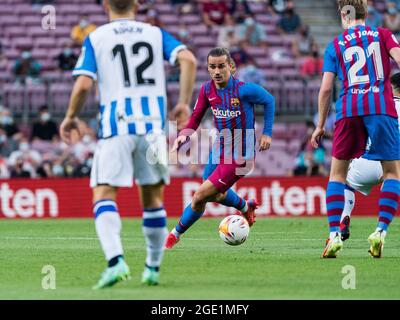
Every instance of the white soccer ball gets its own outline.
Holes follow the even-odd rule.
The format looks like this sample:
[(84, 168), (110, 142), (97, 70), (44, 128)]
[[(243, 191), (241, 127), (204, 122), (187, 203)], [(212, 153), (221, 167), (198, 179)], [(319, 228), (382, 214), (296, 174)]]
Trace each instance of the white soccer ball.
[(239, 245), (243, 243), (247, 238), (249, 234), (250, 228), (247, 220), (243, 216), (239, 215), (229, 215), (222, 220), (219, 226), (219, 234), (221, 239), (226, 243), (233, 246)]

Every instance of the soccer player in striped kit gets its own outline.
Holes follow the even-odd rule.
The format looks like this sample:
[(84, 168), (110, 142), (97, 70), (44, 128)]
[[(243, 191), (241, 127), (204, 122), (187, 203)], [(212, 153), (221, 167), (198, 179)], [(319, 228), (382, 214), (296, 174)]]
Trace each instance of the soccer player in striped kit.
[(242, 82), (232, 76), (233, 61), (228, 50), (221, 48), (214, 48), (209, 53), (207, 57), (208, 70), (212, 79), (202, 86), (193, 113), (187, 126), (179, 134), (171, 150), (175, 150), (189, 139), (195, 132), (208, 109), (212, 110), (215, 125), (219, 133), (209, 157), (209, 162), (205, 168), (203, 176), (204, 182), (195, 193), (192, 202), (185, 208), (178, 224), (168, 235), (165, 246), (170, 249), (178, 242), (182, 234), (188, 230), (203, 214), (207, 202), (217, 202), (227, 206), (234, 207), (242, 213), (252, 227), (255, 217), (254, 212), (258, 205), (254, 198), (247, 201), (239, 197), (231, 188), (233, 184), (250, 172), (254, 165), (255, 156), (254, 105), (262, 105), (264, 109), (264, 128), (263, 133), (259, 139), (259, 151), (269, 150), (272, 140), (272, 131), (275, 108), (275, 99), (268, 91), (255, 84)]
[[(330, 234), (322, 254), (322, 258), (335, 258), (343, 246), (340, 231), (340, 221), (345, 202), (344, 198), (346, 178), (350, 160), (362, 156), (366, 159), (382, 162), (383, 171), (383, 182), (379, 203), (379, 222), (377, 228), (368, 238), (370, 245), (369, 251), (372, 257), (380, 258), (385, 239), (386, 232), (393, 216), (397, 210), (400, 190), (399, 173), (400, 141), (396, 110), (390, 82), (390, 56), (400, 65), (400, 45), (392, 33), (386, 29), (366, 26), (367, 4), (365, 0), (338, 0), (344, 32), (333, 40), (326, 49), (323, 69), (324, 73), (319, 94), (319, 121), (311, 139), (312, 146), (317, 147), (320, 139), (324, 134), (324, 126), (328, 111), (334, 80), (337, 75), (342, 83), (342, 88), (336, 104), (336, 122), (334, 132), (331, 169), (326, 198)], [(368, 137), (370, 142), (366, 150)]]
[[(373, 187), (382, 183), (383, 179), (383, 171), (381, 163), (378, 161), (367, 160), (362, 157), (361, 158), (355, 159), (351, 161), (346, 181), (345, 198), (345, 204), (341, 219), (340, 228), (342, 241), (347, 240), (350, 236), (350, 217), (355, 205), (355, 190), (365, 195), (369, 195)], [(397, 113), (400, 114), (400, 72), (392, 75), (390, 79), (394, 96), (393, 96)], [(391, 214), (387, 213), (379, 218), (380, 227), (383, 229), (389, 224), (393, 217)], [(399, 120), (399, 130), (400, 128), (400, 117)]]
[[(165, 130), (167, 103), (164, 64), (164, 60), (180, 65), (180, 96), (175, 109), (179, 125), (184, 126), (190, 115), (189, 105), (195, 80), (196, 60), (192, 53), (182, 44), (164, 30), (146, 23), (135, 21), (137, 6), (136, 0), (105, 0), (104, 5), (111, 21), (91, 32), (84, 42), (81, 55), (73, 72), (77, 78), (72, 92), (69, 106), (60, 128), (60, 135), (66, 143), (71, 143), (71, 131), (79, 127), (77, 118), (94, 83), (97, 79), (100, 96), (100, 116), (98, 138), (91, 172), (90, 185), (93, 190), (93, 208), (96, 229), (108, 266), (93, 289), (105, 288), (130, 277), (130, 269), (125, 261), (121, 238), (121, 222), (116, 201), (118, 187), (131, 187), (135, 177), (143, 208), (143, 230), (147, 248), (147, 256), (141, 282), (148, 285), (158, 285), (165, 240), (168, 233), (166, 222), (167, 213), (164, 207), (164, 185), (169, 183), (167, 157), (162, 157), (163, 152), (167, 154)], [(155, 165), (147, 156), (150, 154), (158, 158)]]

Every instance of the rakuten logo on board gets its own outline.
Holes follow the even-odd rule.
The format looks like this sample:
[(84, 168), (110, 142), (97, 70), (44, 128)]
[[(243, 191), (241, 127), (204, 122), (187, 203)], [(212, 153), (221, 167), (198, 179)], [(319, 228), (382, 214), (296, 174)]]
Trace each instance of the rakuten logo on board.
[[(325, 189), (320, 186), (311, 186), (303, 187), (294, 185), (286, 188), (282, 187), (279, 181), (271, 181), (270, 185), (266, 184), (261, 187), (245, 186), (239, 187), (236, 191), (240, 197), (256, 198), (260, 204), (260, 208), (255, 211), (259, 215), (293, 216), (326, 214)], [(191, 181), (183, 183), (183, 188), (184, 208), (191, 202), (193, 193), (199, 188), (200, 183)], [(205, 210), (211, 215), (223, 215), (235, 213), (237, 210), (233, 208), (229, 208), (222, 205), (212, 203), (208, 203)]]
[(0, 183), (1, 214), (8, 218), (23, 217), (21, 218), (44, 217), (45, 211), (51, 217), (57, 217), (59, 213), (58, 200), (57, 194), (52, 190), (47, 188), (45, 189), (39, 189), (31, 190), (26, 188), (22, 188), (15, 190), (10, 189), (9, 183)]

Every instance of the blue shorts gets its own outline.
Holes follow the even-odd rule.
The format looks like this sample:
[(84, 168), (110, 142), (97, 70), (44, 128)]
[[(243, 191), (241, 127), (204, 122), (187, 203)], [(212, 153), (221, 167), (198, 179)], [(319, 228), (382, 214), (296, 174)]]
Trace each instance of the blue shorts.
[(372, 115), (370, 116), (364, 116), (363, 121), (368, 133), (368, 139), (366, 151), (362, 157), (369, 160), (381, 161), (400, 160), (400, 135), (398, 119), (387, 115)]

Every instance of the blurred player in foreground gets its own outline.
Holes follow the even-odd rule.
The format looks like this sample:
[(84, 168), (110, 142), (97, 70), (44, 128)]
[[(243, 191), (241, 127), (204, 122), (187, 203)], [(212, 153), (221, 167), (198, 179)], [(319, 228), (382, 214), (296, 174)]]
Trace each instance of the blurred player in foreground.
[[(331, 171), (326, 196), (330, 235), (322, 254), (322, 258), (334, 258), (343, 246), (340, 233), (340, 222), (345, 203), (344, 198), (346, 178), (350, 161), (363, 155), (363, 158), (381, 162), (383, 169), (383, 182), (379, 203), (379, 222), (377, 228), (368, 238), (370, 245), (369, 254), (378, 259), (381, 255), (387, 229), (397, 209), (400, 190), (399, 174), (400, 140), (397, 115), (390, 82), (390, 56), (400, 65), (400, 46), (393, 34), (387, 29), (366, 26), (367, 5), (365, 0), (338, 0), (344, 32), (333, 40), (326, 49), (322, 82), (319, 94), (319, 121), (311, 139), (312, 146), (317, 147), (320, 139), (324, 134), (324, 127), (329, 107), (334, 80), (337, 74), (343, 85), (336, 106), (336, 121), (333, 140)], [(368, 137), (370, 142), (366, 151)]]
[(174, 144), (172, 151), (176, 150), (192, 136), (196, 134), (195, 132), (208, 109), (212, 110), (215, 126), (219, 132), (209, 157), (209, 162), (205, 168), (203, 177), (204, 182), (194, 194), (192, 202), (185, 208), (178, 224), (167, 237), (166, 248), (172, 248), (179, 240), (181, 235), (189, 228), (204, 214), (206, 202), (217, 202), (227, 206), (234, 207), (242, 213), (252, 227), (255, 217), (254, 212), (258, 205), (255, 200), (247, 201), (241, 198), (231, 189), (232, 185), (251, 171), (254, 165), (255, 153), (254, 105), (262, 105), (264, 109), (264, 129), (259, 141), (259, 151), (269, 150), (272, 140), (272, 131), (275, 108), (275, 100), (273, 96), (261, 87), (255, 84), (242, 82), (232, 76), (233, 61), (228, 50), (221, 48), (214, 48), (208, 53), (207, 60), (208, 70), (212, 79), (202, 86), (192, 115), (188, 125), (180, 133)]
[[(350, 219), (351, 213), (355, 205), (355, 190), (365, 195), (369, 195), (373, 186), (383, 183), (383, 171), (381, 163), (378, 161), (367, 160), (362, 157), (361, 158), (355, 159), (350, 162), (349, 170), (347, 176), (345, 191), (345, 203), (340, 225), (341, 237), (343, 241), (347, 240), (350, 236)], [(394, 96), (393, 97), (398, 115), (400, 114), (400, 73), (393, 74), (390, 79)], [(384, 227), (385, 219), (383, 215), (379, 222), (382, 228)]]
[(161, 159), (156, 166), (148, 161), (147, 155), (167, 153), (166, 138), (164, 132), (166, 117), (166, 97), (164, 59), (172, 64), (179, 63), (181, 71), (179, 101), (175, 109), (179, 125), (185, 125), (190, 115), (189, 105), (195, 78), (196, 60), (192, 53), (172, 36), (160, 28), (134, 20), (137, 7), (136, 0), (104, 0), (104, 6), (109, 15), (110, 22), (98, 28), (87, 37), (83, 45), (81, 55), (73, 72), (77, 78), (71, 96), (69, 107), (60, 128), (60, 135), (67, 144), (71, 143), (71, 131), (78, 128), (78, 116), (95, 81), (98, 81), (100, 96), (100, 128), (98, 134), (99, 138), (94, 157), (90, 185), (93, 189), (93, 207), (96, 230), (108, 265), (94, 289), (106, 287), (130, 277), (130, 271), (124, 260), (121, 239), (121, 222), (116, 202), (118, 187), (132, 187), (134, 176), (139, 189), (143, 210), (143, 230), (147, 247), (147, 258), (141, 282), (150, 285), (159, 284), (159, 269), (163, 255), (165, 238), (167, 234), (163, 192), (165, 184), (169, 183), (168, 164)]

